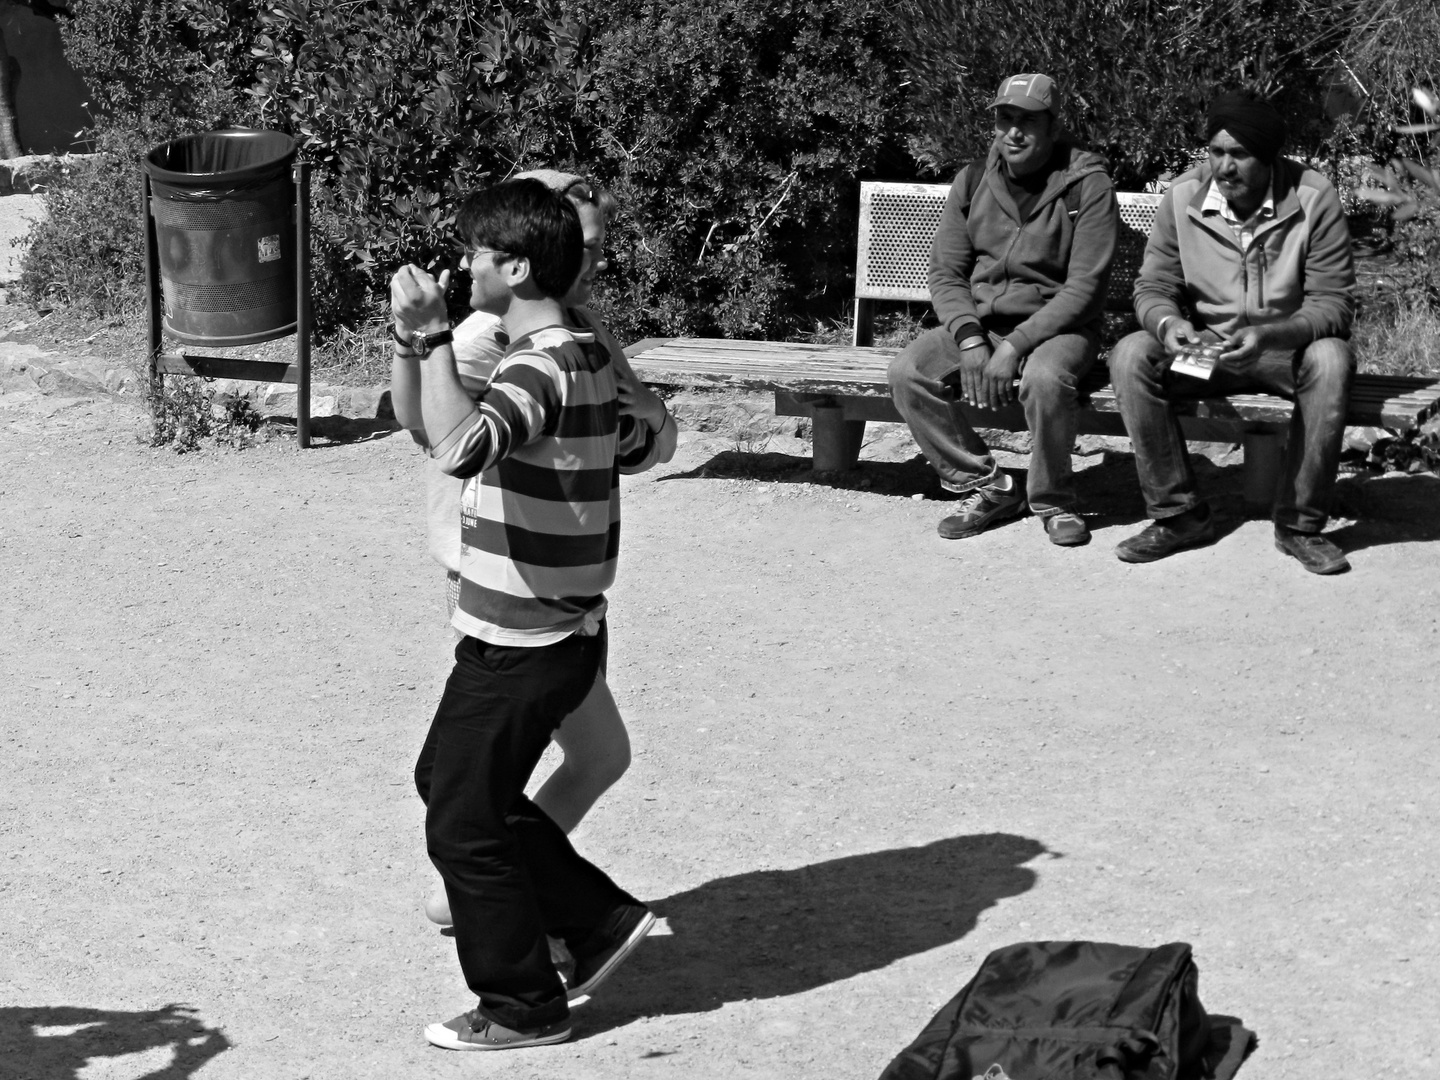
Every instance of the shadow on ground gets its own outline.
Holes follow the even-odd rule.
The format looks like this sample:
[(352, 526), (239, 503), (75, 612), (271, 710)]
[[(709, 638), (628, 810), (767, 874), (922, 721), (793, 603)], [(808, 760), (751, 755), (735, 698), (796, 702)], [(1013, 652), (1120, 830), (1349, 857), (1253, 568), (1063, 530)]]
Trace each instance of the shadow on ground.
[[(720, 452), (691, 470), (659, 477), (659, 482), (700, 479), (747, 479), (772, 483), (821, 485), (841, 490), (864, 491), (891, 497), (949, 502), (957, 497), (943, 490), (937, 476), (921, 454), (903, 462), (861, 461), (855, 469), (842, 472), (816, 472), (808, 457), (772, 452), (754, 453), (733, 449)], [(1093, 462), (1076, 473), (1076, 486), (1082, 512), (1094, 528), (1138, 524), (1147, 520), (1133, 453), (1108, 448), (1090, 456)], [(1217, 512), (1220, 535), (1228, 535), (1246, 518), (1243, 502), (1243, 469), (1237, 453), (1219, 464), (1197, 452), (1191, 456), (1201, 494)], [(1006, 469), (1022, 487), (1027, 479), (1025, 468)]]
[[(101, 1062), (114, 1065), (113, 1059), (142, 1053), (145, 1060), (131, 1062), (127, 1075), (137, 1075), (140, 1080), (184, 1080), (232, 1045), (222, 1032), (197, 1019), (192, 1008), (173, 1003), (155, 1011), (128, 1012), (76, 1007), (0, 1007), (0, 1075), (18, 1080), (75, 1080)], [(142, 1076), (137, 1069), (149, 1068)]]
[[(374, 441), (394, 435), (402, 430), (393, 418), (385, 417), (357, 418), (337, 415), (310, 418), (311, 448), (347, 445), (361, 442)], [(272, 416), (266, 418), (266, 423), (290, 437), (296, 437), (296, 421), (294, 417)]]
[[(1004, 898), (1022, 894), (1034, 886), (1038, 874), (1022, 864), (1051, 853), (1038, 840), (1000, 833), (955, 837), (920, 846), (844, 857), (791, 870), (759, 871), (719, 879), (651, 904), (657, 915), (667, 919), (672, 935), (650, 937), (579, 1017), (582, 1039), (646, 1016), (692, 1013), (717, 1009), (728, 1002), (789, 996), (885, 967), (897, 961), (961, 939), (973, 930), (980, 913)], [(957, 989), (965, 977), (957, 972)]]
[(1326, 535), (1346, 552), (1353, 552), (1367, 548), (1407, 542), (1432, 542), (1440, 539), (1440, 477), (1429, 474), (1390, 474), (1377, 476), (1361, 474), (1341, 478), (1335, 489), (1335, 515), (1355, 519), (1354, 523), (1332, 531)]

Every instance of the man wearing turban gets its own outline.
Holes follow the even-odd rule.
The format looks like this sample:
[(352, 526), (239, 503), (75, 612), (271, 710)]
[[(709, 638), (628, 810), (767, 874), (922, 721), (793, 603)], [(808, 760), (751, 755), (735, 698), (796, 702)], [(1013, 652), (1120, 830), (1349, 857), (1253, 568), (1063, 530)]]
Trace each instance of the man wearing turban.
[[(1169, 405), (1173, 400), (1264, 390), (1294, 401), (1284, 472), (1273, 514), (1276, 547), (1313, 573), (1333, 574), (1350, 568), (1344, 553), (1323, 536), (1342, 443), (1347, 402), (1353, 369), (1348, 338), (1353, 315), (1355, 277), (1348, 229), (1336, 191), (1322, 175), (1280, 154), (1285, 138), (1285, 123), (1270, 103), (1247, 93), (1226, 93), (1214, 99), (1207, 116), (1208, 161), (1176, 179), (1161, 202), (1134, 290), (1136, 315), (1143, 329), (1120, 340), (1108, 361), (1123, 420), (1134, 447), (1139, 478), (1151, 524), (1116, 547), (1118, 557), (1125, 562), (1151, 562), (1217, 539), (1210, 509), (1198, 494), (1183, 433)], [(1171, 370), (1171, 363), (1184, 348), (1216, 344), (1223, 348), (1208, 379)]]

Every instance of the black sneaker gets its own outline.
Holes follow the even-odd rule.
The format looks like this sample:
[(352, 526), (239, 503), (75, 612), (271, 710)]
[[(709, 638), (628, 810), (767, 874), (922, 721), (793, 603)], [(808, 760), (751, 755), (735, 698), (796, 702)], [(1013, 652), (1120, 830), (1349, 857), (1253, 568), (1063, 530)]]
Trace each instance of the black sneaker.
[(1308, 571), (1325, 576), (1350, 570), (1350, 564), (1344, 553), (1332, 542), (1318, 534), (1297, 532), (1276, 524), (1274, 532), (1276, 549), (1296, 559)]
[(593, 992), (633, 951), (653, 927), (656, 920), (652, 912), (643, 905), (631, 908), (617, 930), (617, 940), (593, 954), (575, 957), (573, 980), (567, 991), (567, 997), (572, 1005), (583, 1003)]
[(1128, 563), (1146, 563), (1156, 561), (1185, 550), (1211, 544), (1217, 539), (1212, 515), (1207, 506), (1203, 505), (1183, 513), (1154, 521), (1141, 532), (1121, 542), (1115, 549), (1118, 559)]
[(433, 1045), (447, 1049), (465, 1051), (501, 1050), (562, 1043), (571, 1037), (572, 1029), (568, 1018), (536, 1029), (522, 1030), (512, 1029), (485, 1018), (475, 1009), (449, 1021), (427, 1025), (424, 1030), (425, 1039)]

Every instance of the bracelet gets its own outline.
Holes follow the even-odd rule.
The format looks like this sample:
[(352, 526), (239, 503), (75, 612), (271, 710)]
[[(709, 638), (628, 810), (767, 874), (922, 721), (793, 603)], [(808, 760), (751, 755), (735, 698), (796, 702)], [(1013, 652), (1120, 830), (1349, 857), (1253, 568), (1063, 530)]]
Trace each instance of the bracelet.
[(960, 345), (961, 351), (966, 351), (987, 345), (988, 341), (984, 336), (976, 335), (965, 339)]
[(1170, 321), (1178, 317), (1170, 314), (1162, 318), (1157, 325), (1155, 335), (1158, 340), (1163, 343), (1165, 339), (1165, 332), (1166, 324)]

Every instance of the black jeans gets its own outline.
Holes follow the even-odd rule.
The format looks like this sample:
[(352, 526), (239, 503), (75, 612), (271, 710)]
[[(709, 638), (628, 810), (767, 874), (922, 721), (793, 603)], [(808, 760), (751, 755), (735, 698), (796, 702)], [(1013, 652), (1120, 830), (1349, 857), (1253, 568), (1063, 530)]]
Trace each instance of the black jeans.
[(565, 991), (551, 961), (546, 934), (564, 939), (578, 957), (597, 951), (613, 938), (617, 925), (637, 901), (576, 852), (561, 829), (524, 794), (525, 786), (559, 723), (581, 703), (595, 681), (605, 649), (604, 626), (593, 638), (574, 635), (543, 648), (498, 646), (468, 637), (458, 642), (452, 671), (415, 768), (416, 787), (426, 806), (426, 838), (429, 855), (446, 883), (459, 961), (468, 986), (478, 996), (481, 1015), (508, 1027), (528, 1029), (552, 1023), (569, 1015)]

